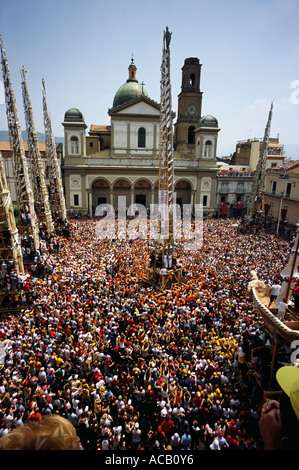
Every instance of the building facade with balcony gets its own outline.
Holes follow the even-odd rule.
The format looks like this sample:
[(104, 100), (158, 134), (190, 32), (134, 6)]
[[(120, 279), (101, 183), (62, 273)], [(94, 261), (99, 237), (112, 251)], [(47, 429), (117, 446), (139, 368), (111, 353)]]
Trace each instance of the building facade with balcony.
[[(240, 217), (245, 215), (247, 210), (247, 204), (251, 191), (255, 172), (260, 155), (263, 139), (247, 139), (249, 140), (238, 141), (236, 145), (236, 150), (229, 162), (219, 167), (217, 182), (216, 207), (219, 215), (231, 217), (236, 216)], [(286, 158), (283, 144), (279, 142), (279, 137), (275, 138), (269, 138), (267, 149), (266, 162), (266, 174), (273, 169), (277, 172), (281, 166), (285, 164)]]
[(263, 214), (266, 215), (268, 223), (272, 225), (272, 228), (277, 228), (277, 231), (284, 234), (295, 233), (296, 225), (299, 221), (299, 160), (286, 163), (284, 167), (268, 169), (266, 172), (265, 181), (265, 188)]
[[(246, 140), (238, 141), (236, 145), (236, 149), (232, 157), (231, 164), (239, 166), (249, 166), (253, 172), (256, 168), (258, 163), (260, 152), (262, 146), (263, 140), (261, 137), (256, 139), (250, 139)], [(285, 160), (285, 156), (284, 145), (279, 142), (279, 135), (275, 138), (269, 138), (267, 149), (266, 169), (273, 168), (273, 167), (283, 165)]]
[(216, 204), (217, 213), (219, 216), (234, 217), (241, 217), (245, 216), (247, 209), (247, 203), (251, 192), (254, 174), (250, 167), (227, 166), (219, 169), (217, 175)]

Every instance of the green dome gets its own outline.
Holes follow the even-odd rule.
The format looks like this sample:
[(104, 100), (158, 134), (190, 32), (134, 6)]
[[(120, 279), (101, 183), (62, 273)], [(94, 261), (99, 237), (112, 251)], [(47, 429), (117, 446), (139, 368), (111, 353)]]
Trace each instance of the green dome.
[(72, 108), (65, 112), (64, 121), (71, 122), (84, 122), (84, 118), (81, 112), (76, 108)]
[(214, 116), (210, 115), (205, 115), (199, 120), (198, 125), (200, 127), (218, 127), (218, 122), (216, 118)]
[(138, 82), (139, 81), (132, 81), (128, 80), (125, 84), (122, 85), (116, 93), (113, 102), (113, 107), (115, 107), (126, 103), (143, 95), (144, 96), (148, 97), (147, 93), (144, 89)]

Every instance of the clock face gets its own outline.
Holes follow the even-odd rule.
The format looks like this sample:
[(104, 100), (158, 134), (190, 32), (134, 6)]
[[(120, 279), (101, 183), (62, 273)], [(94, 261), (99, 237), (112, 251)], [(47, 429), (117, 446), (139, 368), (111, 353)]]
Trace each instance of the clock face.
[(188, 108), (188, 113), (192, 115), (194, 115), (196, 111), (196, 109), (194, 105), (190, 105)]

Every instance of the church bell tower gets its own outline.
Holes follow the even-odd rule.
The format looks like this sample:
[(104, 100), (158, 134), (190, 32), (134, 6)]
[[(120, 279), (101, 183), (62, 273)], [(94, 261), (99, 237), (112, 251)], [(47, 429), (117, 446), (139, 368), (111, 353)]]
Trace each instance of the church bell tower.
[(182, 70), (181, 92), (178, 96), (178, 106), (177, 121), (174, 127), (174, 149), (178, 152), (190, 156), (195, 156), (195, 139), (194, 132), (197, 127), (197, 123), (201, 117), (202, 105), (202, 93), (200, 89), (201, 65), (198, 58), (186, 58)]

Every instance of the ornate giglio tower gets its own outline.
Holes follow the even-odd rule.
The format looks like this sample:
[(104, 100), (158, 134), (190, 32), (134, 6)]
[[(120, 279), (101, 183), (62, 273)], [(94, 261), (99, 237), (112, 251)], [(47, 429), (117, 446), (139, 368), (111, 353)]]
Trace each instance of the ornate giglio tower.
[(8, 63), (5, 50), (4, 50), (2, 38), (0, 36), (1, 57), (5, 95), (6, 109), (9, 135), (12, 152), (13, 168), (16, 185), (17, 202), (20, 210), (20, 219), (18, 227), (21, 236), (32, 237), (35, 249), (39, 250), (39, 234), (34, 205), (34, 200), (24, 148), (20, 123), (19, 121), (15, 97), (12, 85)]
[(43, 106), (44, 126), (45, 132), (46, 152), (48, 159), (50, 167), (51, 191), (51, 202), (53, 218), (58, 217), (64, 222), (66, 218), (66, 210), (65, 201), (61, 178), (60, 174), (59, 163), (57, 157), (54, 135), (53, 134), (51, 120), (47, 102), (45, 84), (44, 80), (42, 80), (43, 88)]
[(50, 208), (47, 187), (45, 181), (45, 177), (42, 159), (39, 150), (37, 132), (36, 134), (32, 108), (27, 85), (26, 74), (24, 65), (21, 72), (22, 76), (22, 87), (24, 111), (26, 123), (28, 142), (28, 146), (31, 165), (31, 176), (33, 185), (35, 208), (37, 215), (39, 221), (44, 223), (47, 228), (48, 233), (52, 233), (54, 229)]
[(166, 26), (163, 37), (163, 48), (161, 70), (161, 93), (160, 116), (160, 141), (159, 164), (159, 196), (158, 200), (159, 214), (159, 232), (154, 254), (151, 257), (151, 265), (148, 271), (148, 280), (163, 289), (169, 284), (179, 281), (181, 271), (174, 269), (175, 253), (174, 255), (175, 223), (174, 177), (173, 146), (173, 134), (172, 111), (170, 74), (170, 44), (172, 32), (171, 34)]

